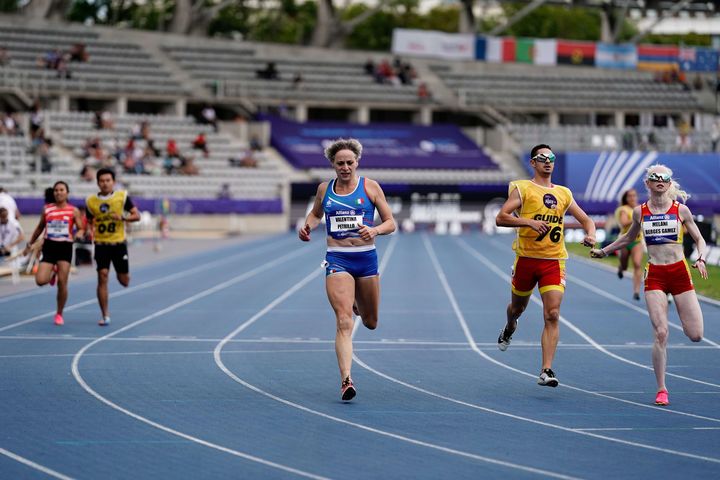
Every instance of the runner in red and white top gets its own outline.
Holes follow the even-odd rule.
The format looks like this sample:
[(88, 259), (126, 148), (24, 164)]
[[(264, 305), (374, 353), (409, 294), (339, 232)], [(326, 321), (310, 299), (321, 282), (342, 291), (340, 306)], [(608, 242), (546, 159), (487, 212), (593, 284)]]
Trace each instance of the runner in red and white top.
[[(27, 245), (24, 254), (30, 252), (30, 247), (44, 231), (44, 240), (41, 260), (35, 276), (36, 282), (39, 286), (54, 282), (57, 277), (57, 309), (54, 321), (55, 325), (64, 325), (64, 320), (62, 315), (68, 293), (67, 286), (72, 257), (72, 249), (74, 238), (81, 238), (85, 235), (81, 214), (77, 208), (68, 203), (69, 186), (65, 182), (59, 181), (54, 184), (53, 189), (55, 203), (46, 204), (41, 215), (40, 220)], [(74, 226), (77, 226), (77, 233), (73, 235)]]

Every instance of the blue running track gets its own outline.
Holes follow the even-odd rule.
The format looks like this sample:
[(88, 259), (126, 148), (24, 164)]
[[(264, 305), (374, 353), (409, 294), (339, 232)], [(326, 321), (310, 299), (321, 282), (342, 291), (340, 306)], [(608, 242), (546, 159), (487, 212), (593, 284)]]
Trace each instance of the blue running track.
[(495, 347), (510, 295), (508, 281), (513, 257), (508, 236), (430, 236), (420, 233), (379, 239), (382, 276), (381, 323), (376, 331), (356, 328), (353, 375), (359, 394), (351, 404), (339, 401), (339, 377), (334, 350), (335, 319), (327, 302), (321, 265), (325, 247), (320, 235), (308, 245), (287, 234), (194, 255), (181, 262), (162, 262), (134, 270), (132, 287), (123, 291), (113, 280), (111, 291), (112, 326), (99, 328), (93, 279), (71, 281), (64, 328), (53, 326), (54, 292), (48, 288), (0, 299), (0, 479), (71, 478), (83, 479), (314, 478), (354, 479), (523, 478), (720, 478), (720, 307), (704, 304), (705, 341), (693, 345), (682, 333), (672, 304), (668, 360), (670, 407), (654, 406), (655, 381), (651, 366), (651, 329), (643, 303), (631, 300), (630, 282), (582, 260), (568, 260), (568, 287), (562, 309), (561, 343), (553, 366), (561, 385), (555, 389), (535, 385), (540, 365), (541, 308), (535, 301), (530, 304), (506, 353)]

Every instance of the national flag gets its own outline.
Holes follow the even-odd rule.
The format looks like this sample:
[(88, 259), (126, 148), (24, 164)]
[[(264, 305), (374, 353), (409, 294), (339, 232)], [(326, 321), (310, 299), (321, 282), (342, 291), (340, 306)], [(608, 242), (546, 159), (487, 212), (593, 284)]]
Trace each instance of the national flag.
[(718, 60), (719, 54), (718, 50), (707, 48), (689, 48), (680, 48), (678, 56), (680, 67), (683, 71), (712, 72), (717, 72), (718, 68)]
[(522, 63), (533, 63), (534, 53), (534, 40), (527, 38), (517, 38), (515, 44), (515, 61)]
[(595, 58), (596, 46), (594, 42), (571, 41), (561, 40), (557, 40), (557, 64), (576, 65), (582, 65), (591, 66), (595, 64)]
[(536, 39), (534, 42), (534, 48), (533, 63), (537, 65), (556, 65), (557, 61), (557, 40), (553, 39)]
[(596, 51), (595, 63), (597, 67), (623, 69), (632, 69), (636, 68), (638, 59), (636, 46), (633, 44), (625, 44), (619, 45), (603, 43), (598, 43)]
[(641, 70), (660, 71), (673, 70), (677, 69), (679, 51), (679, 47), (672, 45), (638, 45), (637, 49), (638, 57), (637, 69)]
[(480, 60), (481, 61), (486, 60), (486, 56), (487, 42), (486, 38), (481, 36), (476, 36), (475, 49), (475, 56), (476, 60)]
[(515, 39), (511, 37), (486, 37), (486, 48), (485, 61), (495, 63), (511, 62), (515, 61)]

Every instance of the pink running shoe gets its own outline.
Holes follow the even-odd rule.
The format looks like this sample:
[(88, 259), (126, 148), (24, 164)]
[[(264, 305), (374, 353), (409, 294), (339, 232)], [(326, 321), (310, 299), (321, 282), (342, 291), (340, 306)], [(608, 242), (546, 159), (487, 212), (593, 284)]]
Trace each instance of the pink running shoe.
[(54, 323), (55, 325), (60, 326), (64, 325), (64, 320), (61, 314), (56, 314), (54, 318)]
[(666, 406), (670, 404), (667, 390), (660, 390), (657, 394), (656, 396), (655, 403), (657, 405)]
[(342, 401), (349, 401), (353, 399), (356, 395), (356, 391), (354, 387), (353, 383), (349, 376), (344, 380), (342, 381), (341, 388), (341, 397)]

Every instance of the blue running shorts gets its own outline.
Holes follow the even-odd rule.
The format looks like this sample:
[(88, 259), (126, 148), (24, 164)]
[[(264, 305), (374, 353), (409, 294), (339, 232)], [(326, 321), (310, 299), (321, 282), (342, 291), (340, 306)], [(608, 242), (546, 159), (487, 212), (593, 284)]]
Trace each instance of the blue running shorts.
[[(378, 275), (378, 262), (376, 249), (372, 245), (372, 249), (363, 251), (345, 251), (347, 250), (338, 251), (330, 247), (332, 250), (327, 251), (325, 260), (322, 265), (326, 271), (326, 276), (338, 273), (345, 272), (356, 278), (369, 277)], [(350, 249), (356, 247), (346, 247)], [(334, 247), (338, 249), (343, 247)]]

